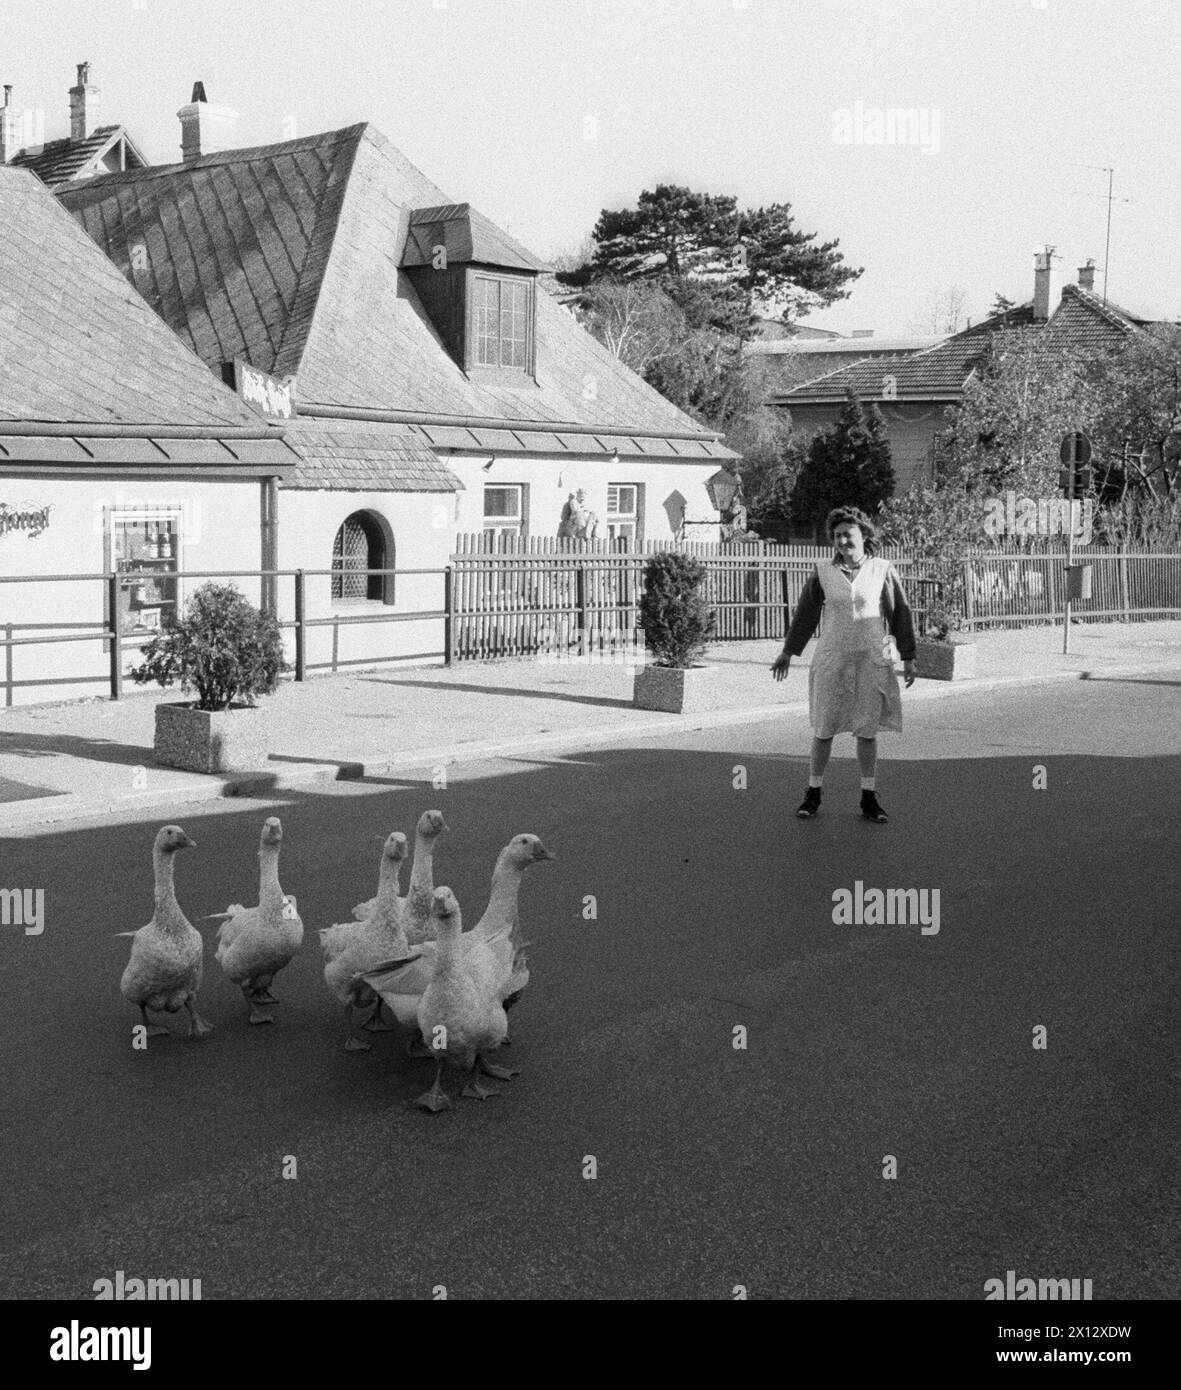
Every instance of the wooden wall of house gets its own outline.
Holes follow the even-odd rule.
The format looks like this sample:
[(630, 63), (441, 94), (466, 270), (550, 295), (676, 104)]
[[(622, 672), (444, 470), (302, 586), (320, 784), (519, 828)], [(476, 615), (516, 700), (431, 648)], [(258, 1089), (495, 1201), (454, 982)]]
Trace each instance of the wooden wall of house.
[(465, 267), (461, 265), (449, 265), (442, 270), (429, 266), (406, 267), (405, 272), (419, 297), (425, 310), (451, 356), (462, 368), (465, 358), (465, 304), (466, 286)]
[[(905, 492), (915, 485), (928, 485), (932, 476), (933, 447), (936, 435), (947, 426), (943, 403), (878, 402), (878, 406), (886, 423), (896, 481), (896, 492)], [(828, 405), (801, 405), (792, 407), (791, 416), (794, 427), (810, 436), (832, 425), (839, 414), (841, 402)]]

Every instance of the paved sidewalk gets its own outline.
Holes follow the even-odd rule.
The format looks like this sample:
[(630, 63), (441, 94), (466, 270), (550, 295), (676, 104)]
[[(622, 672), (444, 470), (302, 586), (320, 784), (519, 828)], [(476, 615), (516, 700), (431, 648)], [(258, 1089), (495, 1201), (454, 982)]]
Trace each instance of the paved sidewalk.
[[(151, 761), (155, 704), (179, 698), (176, 692), (134, 692), (118, 703), (99, 699), (0, 710), (0, 830), (16, 830), (94, 815), (292, 787), (319, 779), (429, 770), (454, 759), (592, 745), (657, 732), (746, 721), (806, 706), (806, 656), (780, 685), (768, 675), (778, 642), (718, 644), (708, 656), (717, 666), (718, 709), (706, 714), (675, 716), (632, 708), (632, 671), (624, 665), (530, 661), (374, 670), (286, 683), (270, 702), (275, 737), (268, 767), (246, 774), (207, 776), (158, 767)], [(907, 701), (953, 696), (962, 690), (1181, 669), (1181, 622), (1084, 625), (1072, 629), (1072, 655), (1063, 657), (1060, 627), (978, 634), (977, 676), (968, 682), (919, 681), (903, 698)]]

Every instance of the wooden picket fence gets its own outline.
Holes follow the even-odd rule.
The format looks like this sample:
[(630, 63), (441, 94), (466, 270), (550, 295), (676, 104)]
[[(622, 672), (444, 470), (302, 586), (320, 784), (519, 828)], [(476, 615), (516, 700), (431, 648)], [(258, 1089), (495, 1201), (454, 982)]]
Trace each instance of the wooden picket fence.
[[(831, 548), (758, 543), (738, 545), (665, 541), (646, 544), (642, 551), (625, 550), (607, 541), (578, 542), (545, 537), (497, 536), (494, 541), (478, 533), (461, 535), (452, 558), (452, 655), (455, 660), (480, 660), (541, 654), (555, 657), (620, 654), (644, 646), (637, 619), (644, 567), (651, 557), (672, 549), (701, 560), (706, 570), (704, 596), (717, 615), (716, 641), (783, 639), (786, 613), (793, 609), (818, 559), (831, 557)], [(909, 558), (887, 550), (882, 553), (896, 561), (917, 607), (924, 607), (933, 582)]]

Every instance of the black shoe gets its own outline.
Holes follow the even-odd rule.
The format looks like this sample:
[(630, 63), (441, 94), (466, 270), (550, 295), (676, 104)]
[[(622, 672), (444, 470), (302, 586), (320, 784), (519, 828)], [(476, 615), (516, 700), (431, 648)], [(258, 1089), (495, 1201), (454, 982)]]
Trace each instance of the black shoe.
[(821, 788), (810, 786), (806, 792), (805, 798), (797, 810), (796, 814), (798, 818), (806, 819), (814, 817), (820, 808), (821, 798)]
[(888, 816), (877, 800), (874, 792), (866, 790), (861, 793), (860, 811), (863, 817), (876, 823), (884, 823), (888, 822)]

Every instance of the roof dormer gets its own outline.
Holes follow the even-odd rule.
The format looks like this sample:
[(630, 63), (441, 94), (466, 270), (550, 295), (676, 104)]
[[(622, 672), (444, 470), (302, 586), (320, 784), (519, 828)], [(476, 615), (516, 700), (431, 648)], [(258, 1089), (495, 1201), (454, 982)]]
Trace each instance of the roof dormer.
[(534, 377), (536, 348), (535, 313), (538, 274), (549, 267), (466, 203), (412, 210), (401, 264), (432, 323), (453, 359), (468, 376), (494, 376), (500, 380)]

